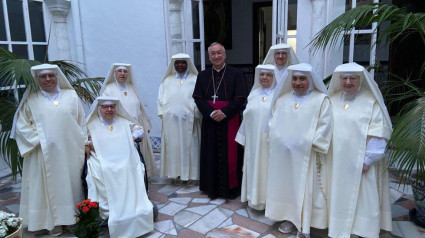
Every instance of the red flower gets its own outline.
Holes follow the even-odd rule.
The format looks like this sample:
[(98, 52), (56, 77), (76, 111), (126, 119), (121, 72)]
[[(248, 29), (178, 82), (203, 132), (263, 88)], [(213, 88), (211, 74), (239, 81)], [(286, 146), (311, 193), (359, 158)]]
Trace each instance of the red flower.
[(83, 207), (82, 210), (85, 214), (86, 213), (89, 211), (89, 208), (87, 207)]
[(80, 204), (78, 204), (76, 205), (77, 209), (80, 209)]

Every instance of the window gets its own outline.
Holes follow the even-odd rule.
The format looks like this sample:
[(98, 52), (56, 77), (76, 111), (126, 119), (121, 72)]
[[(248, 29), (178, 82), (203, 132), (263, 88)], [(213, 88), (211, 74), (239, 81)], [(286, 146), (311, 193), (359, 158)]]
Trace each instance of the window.
[[(376, 45), (375, 46), (376, 38), (376, 23), (374, 23), (361, 29), (356, 29), (352, 31), (347, 33), (344, 38), (343, 63), (352, 62), (356, 62), (364, 66), (375, 65)], [(346, 11), (356, 7), (356, 6), (379, 2), (379, 0), (346, 0), (345, 9)]]
[(292, 46), (293, 50), (296, 51), (297, 22), (297, 0), (273, 0), (273, 29), (274, 29), (272, 37), (273, 39), (273, 44), (286, 43)]
[[(43, 2), (39, 0), (0, 0), (0, 47), (8, 50), (24, 58), (45, 62), (47, 59), (47, 44), (44, 20)], [(8, 90), (12, 85), (7, 85), (0, 90)]]
[(203, 4), (202, 0), (164, 0), (164, 8), (166, 20), (167, 54), (167, 61), (169, 62), (172, 55), (179, 53), (184, 53), (189, 54), (198, 70), (205, 69), (205, 52), (204, 29)]
[(0, 0), (0, 46), (7, 49), (24, 58), (41, 61), (44, 62), (46, 58), (46, 53), (47, 45), (43, 13), (43, 2), (34, 0)]

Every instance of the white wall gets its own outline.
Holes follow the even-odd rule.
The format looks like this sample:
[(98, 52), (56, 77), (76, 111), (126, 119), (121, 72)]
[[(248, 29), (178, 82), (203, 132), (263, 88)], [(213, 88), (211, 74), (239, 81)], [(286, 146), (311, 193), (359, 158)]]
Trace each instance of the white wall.
[[(328, 50), (325, 60), (326, 60), (325, 67), (325, 74), (326, 76), (332, 74), (335, 69), (338, 65), (342, 64), (343, 60), (343, 46), (341, 46), (337, 44), (337, 45), (332, 48)], [(328, 3), (328, 11), (327, 24), (328, 24), (341, 14), (345, 12), (345, 4), (346, 4), (345, 0), (330, 0)]]
[[(161, 123), (157, 115), (156, 99), (160, 82), (167, 67), (163, 1), (139, 0), (123, 0), (119, 1), (111, 0), (95, 0), (85, 1), (79, 0), (80, 7), (81, 27), (84, 50), (84, 56), (86, 68), (92, 76), (99, 77), (105, 77), (112, 64), (119, 62), (132, 64), (134, 80), (138, 85), (141, 90), (142, 99), (145, 105), (153, 126), (150, 136), (160, 136), (160, 131)], [(75, 38), (73, 26), (72, 13), (68, 14), (68, 31), (70, 35), (71, 49), (73, 59), (75, 59)]]
[(298, 58), (301, 63), (310, 63), (309, 49), (308, 45), (312, 38), (311, 33), (311, 19), (312, 11), (311, 0), (298, 0), (297, 5), (298, 10), (297, 11), (297, 47), (296, 54)]

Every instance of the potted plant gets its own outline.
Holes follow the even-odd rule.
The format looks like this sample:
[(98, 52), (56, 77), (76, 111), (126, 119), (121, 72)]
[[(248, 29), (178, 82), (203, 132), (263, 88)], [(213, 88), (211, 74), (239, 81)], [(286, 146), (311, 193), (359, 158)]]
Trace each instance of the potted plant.
[[(408, 177), (411, 182), (417, 211), (410, 211), (418, 225), (425, 225), (425, 98), (423, 74), (425, 70), (425, 61), (421, 61), (422, 65), (421, 70), (410, 71), (406, 70), (406, 76), (402, 77), (391, 72), (391, 67), (388, 73), (391, 79), (387, 83), (386, 87), (382, 90), (387, 102), (387, 106), (396, 105), (398, 112), (393, 123), (393, 133), (388, 144), (388, 158), (389, 166), (398, 172), (397, 177), (402, 179)], [(425, 48), (425, 12), (415, 13), (409, 12), (405, 9), (389, 3), (374, 3), (355, 7), (345, 12), (317, 33), (310, 43), (314, 51), (343, 44), (342, 36), (356, 29), (362, 29), (376, 22), (378, 32), (376, 44), (388, 46), (392, 43), (414, 37), (421, 42), (420, 48)], [(397, 50), (401, 51), (405, 44), (397, 44)], [(370, 67), (380, 70), (379, 63)], [(403, 67), (412, 70), (410, 66)], [(411, 75), (417, 75), (412, 80)], [(380, 27), (386, 24), (389, 26)]]
[(22, 223), (22, 218), (16, 217), (15, 214), (2, 211), (0, 211), (0, 238), (22, 238), (22, 230), (23, 232)]
[(100, 225), (99, 221), (100, 219), (99, 206), (97, 202), (92, 202), (89, 198), (76, 205), (77, 209), (76, 218), (76, 224), (74, 230), (74, 235), (80, 238), (93, 238), (97, 237), (101, 234), (100, 229)]
[[(0, 88), (4, 88), (0, 91), (0, 156), (11, 169), (14, 177), (22, 171), (22, 158), (19, 153), (16, 141), (9, 138), (14, 116), (25, 89), (28, 88), (35, 91), (39, 90), (38, 84), (34, 80), (30, 72), (31, 67), (43, 63), (33, 60), (23, 59), (9, 51), (0, 47)], [(76, 91), (80, 98), (90, 105), (98, 94), (103, 78), (89, 78), (87, 73), (76, 65), (65, 61), (52, 61), (44, 63), (57, 64)], [(8, 87), (10, 90), (3, 90)]]

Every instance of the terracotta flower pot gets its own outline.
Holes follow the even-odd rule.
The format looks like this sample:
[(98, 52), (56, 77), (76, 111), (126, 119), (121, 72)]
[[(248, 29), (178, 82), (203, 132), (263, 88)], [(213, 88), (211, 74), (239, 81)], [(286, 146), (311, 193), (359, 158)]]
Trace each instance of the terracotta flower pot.
[(21, 224), (17, 230), (13, 233), (9, 235), (8, 235), (4, 238), (23, 238), (23, 225)]

